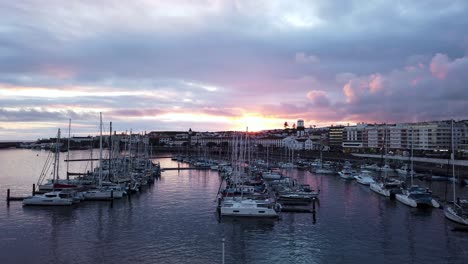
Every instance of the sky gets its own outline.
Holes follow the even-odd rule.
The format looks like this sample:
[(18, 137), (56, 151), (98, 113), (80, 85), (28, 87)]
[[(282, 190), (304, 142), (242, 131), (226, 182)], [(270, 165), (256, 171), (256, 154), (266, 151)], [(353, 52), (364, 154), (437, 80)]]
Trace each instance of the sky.
[(58, 127), (67, 132), (70, 118), (72, 125), (71, 134), (79, 136), (99, 133), (99, 113), (102, 112), (105, 130), (109, 130), (109, 122), (113, 121), (113, 130), (143, 132), (166, 130), (196, 131), (251, 130), (282, 128), (285, 121), (291, 124), (302, 118), (307, 127), (337, 124), (408, 122), (468, 118), (468, 0), (387, 1), (351, 0), (277, 1), (229, 0), (120, 1), (0, 0), (0, 140), (54, 137)]

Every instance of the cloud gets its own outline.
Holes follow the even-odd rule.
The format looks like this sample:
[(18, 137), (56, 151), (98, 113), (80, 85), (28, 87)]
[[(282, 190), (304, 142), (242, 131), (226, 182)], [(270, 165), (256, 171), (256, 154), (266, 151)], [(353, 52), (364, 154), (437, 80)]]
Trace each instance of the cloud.
[(453, 77), (457, 78), (459, 74), (463, 74), (464, 71), (465, 75), (468, 68), (468, 57), (464, 57), (455, 59), (451, 62), (447, 55), (438, 53), (432, 59), (430, 65), (430, 69), (433, 75), (439, 79), (443, 80), (449, 77)]
[[(84, 1), (4, 2), (0, 11), (0, 98), (2, 126), (8, 128), (8, 122), (43, 122), (44, 127), (49, 127), (75, 113), (82, 124), (92, 124), (98, 112), (104, 112), (108, 117), (115, 118), (123, 128), (152, 129), (189, 126), (195, 129), (228, 128), (233, 119), (247, 115), (296, 119), (300, 117), (308, 121), (319, 123), (408, 119), (435, 119), (450, 116), (467, 117), (462, 106), (468, 102), (466, 88), (466, 31), (468, 2), (455, 0), (422, 2), (408, 1), (396, 4), (384, 1), (370, 3), (361, 0), (343, 1), (336, 0), (300, 1), (216, 1), (142, 1), (124, 2), (111, 0), (104, 2)], [(43, 133), (35, 126), (32, 132)]]
[(447, 56), (439, 53), (435, 55), (435, 56), (432, 60), (430, 65), (430, 69), (433, 75), (437, 77), (439, 79), (443, 79), (447, 76), (449, 65), (449, 60)]
[(307, 97), (312, 101), (315, 106), (319, 106), (321, 107), (328, 106), (330, 105), (330, 101), (328, 97), (326, 92), (322, 90), (312, 90), (307, 93)]
[(0, 108), (0, 121), (13, 122), (25, 122), (32, 121), (36, 122), (41, 121), (65, 121), (69, 119), (80, 120), (85, 120), (96, 116), (95, 114), (85, 113), (80, 113), (70, 110), (65, 110), (51, 111), (46, 109), (40, 108), (36, 108), (34, 109), (30, 108), (8, 109)]
[(468, 57), (463, 57), (450, 61), (446, 54), (435, 54), (431, 60), (431, 68), (421, 67), (421, 63), (415, 62), (415, 65), (410, 65), (384, 73), (377, 73), (366, 76), (357, 76), (347, 82), (343, 87), (343, 92), (346, 102), (343, 106), (349, 114), (348, 118), (357, 120), (378, 122), (383, 121), (397, 122), (418, 120), (425, 121), (437, 119), (466, 118), (464, 107), (468, 101), (468, 94), (465, 88), (468, 78)]
[(302, 52), (300, 52), (295, 54), (295, 60), (297, 63), (310, 64), (318, 64), (320, 61), (318, 57), (314, 55), (308, 55)]

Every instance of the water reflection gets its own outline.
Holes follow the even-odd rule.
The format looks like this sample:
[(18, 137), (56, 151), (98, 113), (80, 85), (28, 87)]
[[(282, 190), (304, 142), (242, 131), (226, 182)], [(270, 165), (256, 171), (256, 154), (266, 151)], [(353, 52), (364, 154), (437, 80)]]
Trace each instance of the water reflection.
[[(281, 213), (281, 220), (267, 219), (239, 219), (223, 217), (218, 223), (214, 199), (220, 183), (217, 173), (207, 170), (164, 171), (161, 179), (141, 193), (114, 202), (113, 208), (108, 202), (85, 202), (73, 208), (51, 208), (23, 207), (17, 202), (13, 202), (9, 208), (0, 208), (0, 226), (2, 233), (0, 240), (0, 263), (130, 263), (221, 263), (221, 239), (226, 238), (226, 263), (430, 263), (468, 263), (467, 246), (468, 241), (467, 232), (452, 232), (454, 225), (444, 219), (442, 210), (429, 208), (421, 209), (411, 208), (393, 200), (376, 195), (366, 187), (351, 181), (342, 181), (338, 176), (326, 175), (315, 175), (307, 171), (290, 170), (285, 173), (301, 182), (321, 190), (317, 213), (317, 221), (314, 226), (312, 214), (301, 213)], [(40, 161), (47, 154), (21, 150), (17, 151), (0, 152), (0, 164), (6, 173), (0, 175), (0, 187), (13, 186), (24, 189), (26, 194), (30, 194), (30, 185), (37, 180), (36, 164), (30, 164), (30, 160)], [(435, 194), (443, 197), (447, 192), (450, 198), (451, 185), (444, 182), (430, 182), (417, 181), (417, 184), (430, 186)], [(160, 163), (167, 167), (177, 167), (177, 162), (163, 158)], [(86, 156), (85, 153), (74, 152), (75, 157)], [(29, 254), (24, 254), (26, 247)]]

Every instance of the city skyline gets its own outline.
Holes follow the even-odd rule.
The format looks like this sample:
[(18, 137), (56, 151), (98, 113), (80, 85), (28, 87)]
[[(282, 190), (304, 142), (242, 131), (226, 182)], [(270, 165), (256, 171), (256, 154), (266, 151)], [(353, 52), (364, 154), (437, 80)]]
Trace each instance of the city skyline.
[(286, 120), (291, 125), (301, 118), (307, 125), (322, 126), (363, 122), (374, 123), (391, 123), (459, 119), (467, 119), (468, 91), (465, 86), (468, 81), (468, 4), (464, 1), (425, 1), (420, 3), (381, 1), (292, 1), (136, 1), (132, 3), (80, 1), (76, 2), (48, 1), (2, 2), (0, 11), (0, 139), (34, 139), (54, 136), (58, 128), (67, 129), (68, 119), (72, 119), (72, 135), (96, 134), (99, 129), (99, 112), (103, 113), (104, 123), (112, 122), (116, 131), (198, 130), (204, 131), (280, 129)]

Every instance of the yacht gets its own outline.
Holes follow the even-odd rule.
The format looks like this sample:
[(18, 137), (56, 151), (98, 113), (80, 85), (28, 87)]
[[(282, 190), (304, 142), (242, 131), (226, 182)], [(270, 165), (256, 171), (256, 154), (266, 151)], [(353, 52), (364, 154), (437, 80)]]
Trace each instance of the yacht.
[(391, 172), (394, 170), (387, 164), (386, 163), (383, 167), (379, 168), (380, 171), (385, 172)]
[(423, 206), (430, 207), (439, 208), (440, 204), (432, 197), (432, 193), (427, 189), (422, 188), (418, 186), (413, 186), (408, 189), (404, 190), (403, 189), (401, 194), (396, 194), (396, 199), (406, 205), (413, 207), (425, 207)]
[(121, 190), (113, 190), (112, 188), (102, 187), (101, 188), (93, 189), (83, 192), (84, 199), (87, 200), (110, 200), (116, 198), (122, 198), (123, 196), (123, 191)]
[(276, 180), (281, 179), (282, 176), (279, 172), (275, 171), (269, 171), (262, 174), (263, 179), (268, 180)]
[(28, 205), (54, 206), (65, 206), (72, 205), (74, 201), (72, 194), (67, 192), (57, 191), (52, 191), (54, 192), (50, 192), (43, 194), (37, 194), (23, 199), (23, 205), (27, 206)]
[(278, 217), (278, 211), (280, 211), (281, 207), (279, 204), (273, 204), (269, 199), (263, 200), (244, 199), (240, 197), (236, 197), (232, 199), (227, 199), (225, 198), (220, 206), (220, 214), (223, 216), (236, 216), (259, 217)]
[(366, 170), (380, 170), (380, 168), (377, 164), (373, 163), (375, 164), (367, 164), (361, 165), (361, 167), (359, 168)]
[(344, 167), (346, 168), (342, 168), (344, 169), (338, 172), (338, 173), (340, 177), (347, 180), (352, 179), (354, 179), (354, 177), (352, 173), (352, 169), (348, 167)]
[(370, 174), (370, 171), (364, 170), (360, 172), (361, 173), (353, 177), (357, 180), (358, 183), (365, 185), (369, 185), (375, 182), (373, 178)]
[(398, 169), (396, 169), (397, 173), (400, 175), (406, 176), (407, 175), (413, 175), (415, 174), (414, 170), (412, 170), (406, 163), (405, 165)]
[(401, 181), (397, 180), (385, 180), (382, 182), (375, 182), (370, 184), (370, 189), (375, 192), (386, 197), (390, 197), (392, 193), (394, 193), (398, 191), (401, 185)]

